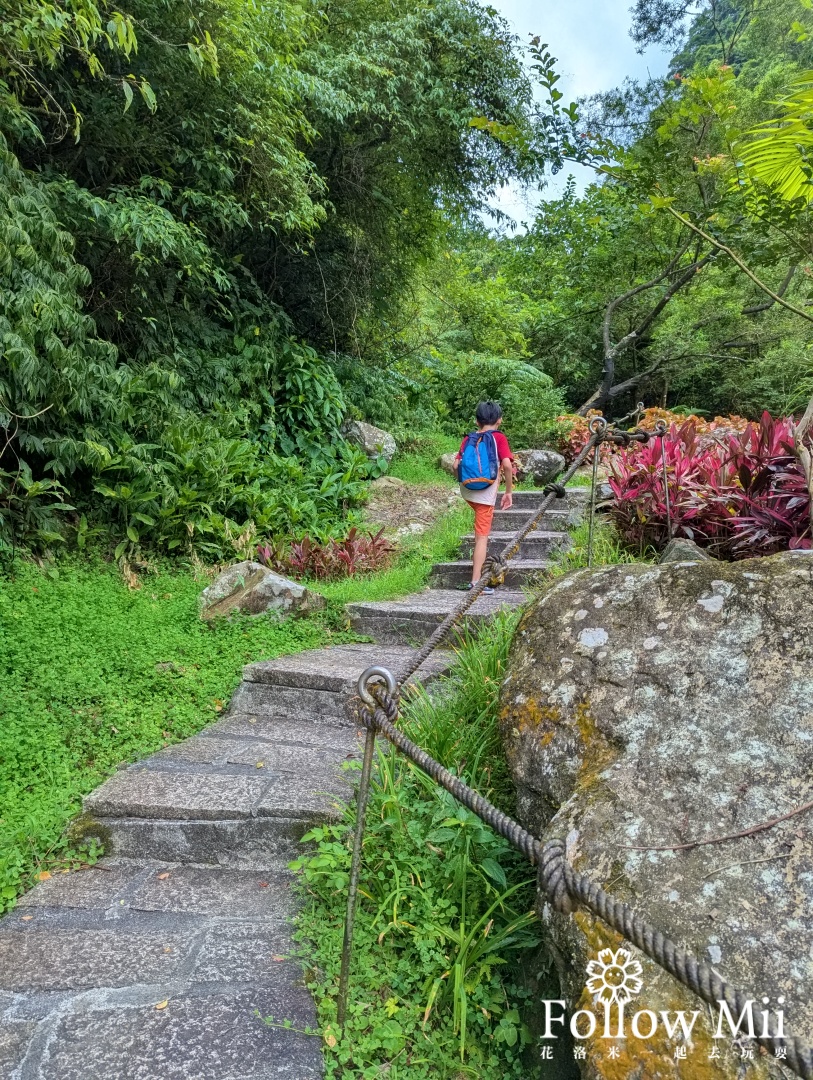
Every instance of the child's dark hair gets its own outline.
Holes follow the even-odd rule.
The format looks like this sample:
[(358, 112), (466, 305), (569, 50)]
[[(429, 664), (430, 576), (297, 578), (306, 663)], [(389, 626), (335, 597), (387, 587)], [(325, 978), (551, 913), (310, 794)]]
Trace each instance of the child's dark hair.
[(493, 401), (483, 401), (478, 404), (476, 411), (476, 419), (478, 426), (483, 427), (494, 425), (502, 418), (502, 410), (499, 404)]

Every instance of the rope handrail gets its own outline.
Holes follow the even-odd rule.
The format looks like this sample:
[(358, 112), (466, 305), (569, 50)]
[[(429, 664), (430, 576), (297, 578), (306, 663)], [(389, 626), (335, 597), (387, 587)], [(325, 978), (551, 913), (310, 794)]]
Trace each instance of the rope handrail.
[[(399, 688), (407, 683), (478, 598), (491, 579), (500, 575), (553, 501), (566, 493), (561, 482), (545, 486), (545, 498), (536, 512), (497, 557), (488, 560), (484, 574), (453, 612), (449, 613), (397, 678), (385, 667), (368, 667), (358, 679), (359, 717), (366, 732), (350, 873), (336, 1020), (343, 1029), (348, 1001), (350, 963), (364, 830), (376, 737), (382, 734), (397, 750), (538, 866), (538, 886), (558, 912), (571, 915), (581, 904), (710, 1006), (723, 1003), (740, 1016), (753, 999), (724, 981), (710, 965), (684, 950), (625, 903), (612, 896), (567, 861), (565, 841), (556, 838), (543, 843), (414, 743), (395, 725), (399, 717)], [(611, 429), (603, 418), (596, 416), (590, 423), (591, 437), (561, 479), (566, 483), (594, 450), (591, 518), (595, 507), (596, 468), (599, 445), (605, 441), (627, 446), (634, 441), (645, 443), (652, 437), (660, 437), (665, 481), (666, 465), (663, 449), (667, 425), (659, 421), (653, 433), (639, 428), (624, 432)], [(804, 1080), (813, 1080), (813, 1049), (799, 1037), (782, 1035), (766, 1027), (754, 1040), (767, 1050), (780, 1051), (786, 1066)]]

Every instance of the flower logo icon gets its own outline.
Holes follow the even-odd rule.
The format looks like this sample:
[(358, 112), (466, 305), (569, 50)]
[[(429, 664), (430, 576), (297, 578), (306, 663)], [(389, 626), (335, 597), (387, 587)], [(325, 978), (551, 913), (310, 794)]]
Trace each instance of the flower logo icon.
[(586, 984), (587, 990), (605, 1003), (626, 1003), (642, 990), (642, 965), (632, 958), (627, 950), (620, 948), (615, 952), (611, 949), (601, 950), (597, 960), (590, 961), (587, 967), (588, 980)]

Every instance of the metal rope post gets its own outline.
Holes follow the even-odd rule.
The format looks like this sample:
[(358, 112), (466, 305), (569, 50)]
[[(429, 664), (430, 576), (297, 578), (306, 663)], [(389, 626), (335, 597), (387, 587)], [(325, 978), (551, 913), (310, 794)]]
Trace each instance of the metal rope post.
[(671, 541), (673, 537), (670, 494), (669, 491), (667, 466), (665, 450), (665, 438), (667, 431), (667, 426), (664, 420), (659, 420), (656, 425), (656, 434), (660, 436), (661, 457), (666, 509), (668, 540)]
[[(376, 731), (374, 725), (368, 725), (366, 734), (361, 777), (357, 801), (357, 817), (351, 865), (342, 951), (337, 1012), (338, 1026), (343, 1029), (346, 1018), (351, 958), (364, 830), (371, 778), (372, 762), (375, 747)], [(397, 693), (397, 684), (392, 674), (386, 669), (374, 666), (363, 673), (364, 683), (359, 682), (359, 693), (366, 703), (375, 708), (375, 703), (367, 688), (367, 682), (374, 677), (383, 678), (391, 697)]]
[(596, 438), (593, 448), (593, 460), (588, 537), (588, 567), (592, 567), (592, 551), (595, 511), (597, 480), (598, 472), (599, 450), (602, 438), (607, 428), (607, 422), (601, 417), (594, 417), (589, 426), (590, 431)]

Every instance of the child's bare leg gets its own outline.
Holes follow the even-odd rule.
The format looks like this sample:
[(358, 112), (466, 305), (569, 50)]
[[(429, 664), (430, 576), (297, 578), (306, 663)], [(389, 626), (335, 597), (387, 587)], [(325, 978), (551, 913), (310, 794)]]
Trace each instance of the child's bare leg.
[(481, 535), (475, 534), (473, 553), (472, 582), (475, 583), (481, 578), (487, 551), (488, 539), (488, 535)]

